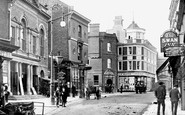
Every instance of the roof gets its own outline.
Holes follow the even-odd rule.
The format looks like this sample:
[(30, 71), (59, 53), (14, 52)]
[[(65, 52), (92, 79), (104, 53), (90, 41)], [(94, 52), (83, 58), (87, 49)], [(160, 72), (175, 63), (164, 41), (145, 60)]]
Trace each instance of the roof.
[(129, 29), (137, 29), (146, 30), (144, 29), (139, 27), (135, 22), (136, 21), (132, 21), (132, 23), (126, 28)]

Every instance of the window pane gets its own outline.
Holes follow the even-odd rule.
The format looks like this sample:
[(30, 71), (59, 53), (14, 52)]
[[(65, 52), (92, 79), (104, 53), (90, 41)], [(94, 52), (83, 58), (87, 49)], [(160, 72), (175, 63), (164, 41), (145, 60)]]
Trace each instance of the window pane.
[(133, 61), (133, 70), (136, 70), (136, 61)]
[(127, 47), (123, 47), (123, 55), (127, 55)]
[(133, 54), (136, 54), (136, 47), (134, 45), (133, 50)]
[(118, 51), (120, 56), (121, 54), (121, 50), (122, 48), (120, 46), (118, 50), (120, 51)]

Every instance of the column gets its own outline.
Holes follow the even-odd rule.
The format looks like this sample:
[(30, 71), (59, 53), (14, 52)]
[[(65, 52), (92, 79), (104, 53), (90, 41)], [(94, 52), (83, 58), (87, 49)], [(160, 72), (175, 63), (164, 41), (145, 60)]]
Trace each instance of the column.
[(30, 65), (27, 65), (27, 94), (30, 95), (31, 95), (31, 80), (30, 69)]
[[(17, 81), (18, 81), (17, 88), (17, 94), (20, 95), (19, 82), (20, 82), (19, 75), (20, 75), (19, 70), (19, 63), (17, 62), (15, 62), (15, 73), (16, 71), (18, 75), (17, 78), (18, 76)], [(11, 86), (11, 85), (10, 84), (10, 86)]]
[(8, 70), (7, 74), (8, 78), (7, 84), (8, 82), (8, 88), (10, 93), (11, 91), (11, 74), (10, 76), (11, 69), (10, 64), (10, 60), (7, 60), (7, 65), (8, 69), (7, 72)]
[(24, 92), (22, 80), (23, 75), (22, 74), (22, 63), (18, 63), (19, 73), (19, 79), (20, 91), (21, 95), (24, 95)]

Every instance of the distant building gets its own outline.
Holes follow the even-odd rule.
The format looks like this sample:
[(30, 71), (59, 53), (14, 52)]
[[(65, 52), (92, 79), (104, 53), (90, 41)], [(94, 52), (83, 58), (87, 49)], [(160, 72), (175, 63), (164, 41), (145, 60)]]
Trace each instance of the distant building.
[(141, 81), (147, 86), (147, 90), (151, 90), (152, 86), (155, 81), (157, 65), (157, 51), (155, 47), (146, 39), (144, 39), (145, 29), (141, 28), (133, 21), (128, 27), (126, 30), (126, 36), (127, 38), (122, 42), (124, 43), (118, 43), (117, 47), (118, 53), (118, 88), (119, 86), (119, 89), (122, 84), (125, 91), (135, 91), (135, 85), (136, 83)]
[(109, 34), (105, 32), (100, 32), (99, 29), (99, 24), (90, 24), (90, 29), (88, 41), (89, 41), (89, 47), (88, 45), (89, 50), (88, 54), (89, 58), (89, 65), (92, 66), (92, 69), (88, 71), (88, 85), (91, 86), (97, 86), (101, 87), (103, 91), (108, 91), (108, 86), (113, 87), (115, 92), (117, 89), (117, 45), (118, 41), (116, 35), (117, 34)]

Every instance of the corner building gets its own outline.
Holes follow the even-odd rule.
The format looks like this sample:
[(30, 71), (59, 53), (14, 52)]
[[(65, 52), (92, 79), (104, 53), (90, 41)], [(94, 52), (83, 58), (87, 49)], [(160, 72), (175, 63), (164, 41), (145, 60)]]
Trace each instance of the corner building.
[(123, 86), (123, 90), (126, 91), (135, 91), (135, 84), (138, 82), (143, 82), (146, 87), (147, 85), (147, 90), (151, 90), (152, 86), (155, 81), (156, 74), (157, 60), (157, 51), (156, 49), (148, 40), (144, 39), (145, 29), (141, 28), (133, 21), (126, 30), (127, 39), (124, 39), (123, 43), (118, 43), (118, 87), (120, 88), (122, 84)]

